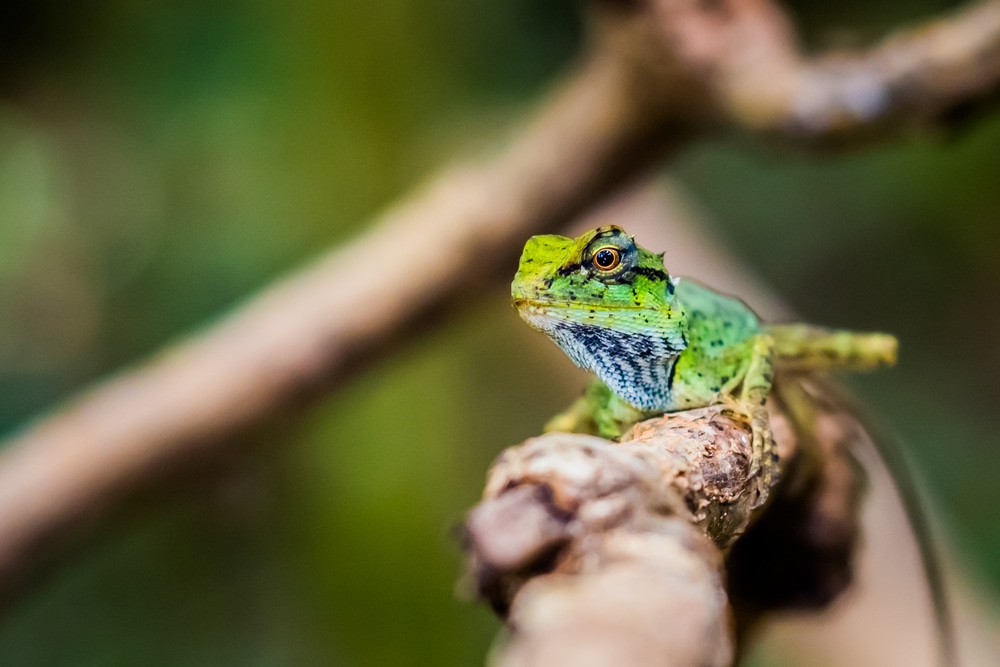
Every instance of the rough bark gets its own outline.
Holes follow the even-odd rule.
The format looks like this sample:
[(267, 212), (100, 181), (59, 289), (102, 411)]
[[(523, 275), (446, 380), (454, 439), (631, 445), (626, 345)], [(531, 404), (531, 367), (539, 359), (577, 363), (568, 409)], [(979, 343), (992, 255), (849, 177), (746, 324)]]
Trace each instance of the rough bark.
[[(619, 444), (586, 435), (549, 434), (504, 451), (489, 473), (483, 502), (469, 514), (465, 529), (471, 576), (481, 596), (508, 619), (511, 634), (495, 659), (498, 665), (730, 665), (741, 648), (739, 643), (765, 614), (780, 610), (821, 608), (849, 586), (862, 480), (849, 452), (862, 435), (850, 416), (820, 398), (816, 412), (791, 419), (775, 398), (770, 407), (783, 463), (784, 479), (766, 510), (754, 513), (749, 471), (750, 438), (747, 425), (721, 414), (719, 406), (673, 414), (638, 424)], [(798, 378), (783, 378), (786, 388), (800, 387)]]

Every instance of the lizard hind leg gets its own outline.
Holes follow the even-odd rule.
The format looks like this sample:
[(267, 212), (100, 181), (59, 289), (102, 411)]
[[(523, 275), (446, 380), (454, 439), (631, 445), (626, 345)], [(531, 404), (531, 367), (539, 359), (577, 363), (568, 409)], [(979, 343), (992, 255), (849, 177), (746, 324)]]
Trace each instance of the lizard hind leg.
[(741, 386), (740, 394), (736, 401), (735, 410), (750, 423), (752, 435), (750, 478), (756, 480), (756, 489), (757, 497), (754, 502), (754, 507), (759, 507), (765, 503), (772, 486), (777, 483), (779, 475), (779, 462), (776, 448), (773, 441), (766, 403), (772, 386), (774, 371), (775, 343), (771, 335), (761, 334), (753, 337), (750, 358)]

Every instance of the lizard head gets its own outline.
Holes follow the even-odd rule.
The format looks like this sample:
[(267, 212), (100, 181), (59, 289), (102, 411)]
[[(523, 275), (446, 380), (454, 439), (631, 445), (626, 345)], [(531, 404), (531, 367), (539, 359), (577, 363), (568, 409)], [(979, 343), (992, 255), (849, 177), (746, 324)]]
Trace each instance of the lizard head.
[(534, 236), (526, 242), (512, 286), (512, 301), (522, 318), (532, 327), (546, 334), (578, 365), (593, 371), (620, 396), (637, 407), (649, 410), (661, 409), (669, 390), (672, 362), (685, 346), (683, 315), (674, 298), (674, 282), (664, 268), (662, 256), (637, 246), (632, 237), (616, 226), (604, 226), (588, 232), (574, 239), (555, 235)]

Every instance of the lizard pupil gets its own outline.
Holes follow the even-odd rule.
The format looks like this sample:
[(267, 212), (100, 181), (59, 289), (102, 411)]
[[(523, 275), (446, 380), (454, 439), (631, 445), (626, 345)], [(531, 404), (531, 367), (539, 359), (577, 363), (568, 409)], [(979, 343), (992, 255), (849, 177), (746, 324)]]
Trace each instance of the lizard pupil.
[(597, 268), (607, 271), (617, 267), (621, 260), (620, 252), (615, 248), (602, 248), (596, 252), (593, 258), (593, 262)]

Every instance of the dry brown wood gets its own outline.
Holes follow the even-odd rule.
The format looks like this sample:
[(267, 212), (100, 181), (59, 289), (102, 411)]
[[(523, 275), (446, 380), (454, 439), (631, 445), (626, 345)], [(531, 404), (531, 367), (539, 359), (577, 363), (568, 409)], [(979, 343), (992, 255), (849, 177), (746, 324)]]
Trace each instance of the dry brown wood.
[[(694, 527), (702, 498), (708, 507), (724, 496), (734, 507), (746, 480), (749, 442), (738, 425), (710, 409), (667, 418), (652, 438), (619, 446), (592, 436), (551, 433), (504, 452), (490, 473), (484, 502), (470, 514), (467, 524), (467, 544), (478, 589), (507, 619), (513, 632), (498, 661), (498, 665), (664, 664), (721, 667), (732, 663), (734, 638), (723, 580), (721, 551), (706, 532)], [(736, 445), (744, 465), (727, 476), (717, 493), (705, 492), (704, 478), (713, 461), (729, 465), (729, 445)], [(727, 449), (717, 457), (705, 456), (717, 447)]]
[(914, 30), (902, 31), (868, 51), (859, 53), (836, 53), (800, 63), (794, 95), (784, 99), (785, 117), (768, 120), (771, 125), (797, 136), (848, 136), (853, 133), (870, 139), (879, 131), (884, 136), (892, 127), (913, 128), (947, 120), (954, 123), (960, 122), (975, 109), (985, 91), (997, 92), (1000, 71), (1000, 2), (991, 1), (976, 4), (953, 16), (930, 22)]
[(808, 143), (831, 141), (887, 140), (901, 129), (962, 120), (981, 100), (1000, 90), (1000, 2), (989, 0), (975, 3), (952, 15), (900, 30), (868, 50), (831, 52), (812, 56), (803, 53), (787, 20), (775, 4), (764, 0), (742, 0), (695, 4), (712, 6), (711, 11), (692, 11), (685, 2), (651, 0), (661, 32), (681, 47), (690, 67), (701, 68), (727, 118), (749, 130), (777, 134)]
[[(731, 664), (749, 630), (768, 612), (823, 607), (849, 586), (857, 529), (860, 478), (849, 451), (862, 435), (849, 416), (828, 404), (790, 422), (777, 399), (770, 405), (785, 479), (765, 512), (758, 511), (750, 527), (755, 496), (749, 472), (750, 442), (748, 425), (726, 417), (721, 406), (670, 414), (637, 425), (617, 444), (587, 435), (551, 433), (504, 451), (489, 473), (483, 502), (470, 513), (465, 528), (471, 575), (481, 596), (507, 617), (511, 635), (496, 657), (498, 665), (675, 665), (679, 667), (725, 666)], [(786, 387), (798, 386), (795, 379), (784, 378)]]

